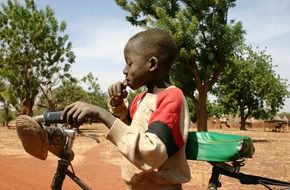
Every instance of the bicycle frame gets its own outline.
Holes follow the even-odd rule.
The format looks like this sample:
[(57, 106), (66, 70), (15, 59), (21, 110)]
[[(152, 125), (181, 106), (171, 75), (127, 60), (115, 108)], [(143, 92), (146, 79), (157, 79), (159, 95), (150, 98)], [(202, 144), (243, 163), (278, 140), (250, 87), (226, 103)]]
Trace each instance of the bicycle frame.
[(284, 187), (280, 190), (285, 189), (290, 189), (290, 183), (288, 182), (283, 181), (269, 178), (252, 175), (246, 174), (234, 169), (235, 167), (225, 163), (214, 163), (210, 162), (213, 166), (212, 173), (211, 177), (209, 181), (210, 183), (214, 184), (215, 188), (220, 187), (221, 183), (219, 181), (219, 175), (223, 175), (234, 178), (239, 180), (241, 184), (252, 185), (262, 185), (269, 190), (273, 190), (274, 189), (270, 186), (277, 186)]

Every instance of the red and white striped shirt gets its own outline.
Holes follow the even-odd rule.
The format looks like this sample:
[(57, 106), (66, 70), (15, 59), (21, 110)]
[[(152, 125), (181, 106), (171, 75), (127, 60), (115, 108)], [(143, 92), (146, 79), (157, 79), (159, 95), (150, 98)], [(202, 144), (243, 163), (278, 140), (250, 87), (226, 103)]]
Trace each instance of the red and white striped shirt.
[[(141, 93), (135, 97), (129, 108), (124, 103), (117, 107), (111, 107), (113, 114), (120, 118), (115, 121), (107, 135), (107, 139), (114, 143), (122, 154), (126, 158), (122, 166), (122, 177), (128, 186), (128, 189), (169, 189), (176, 189), (177, 186), (190, 180), (190, 170), (185, 155), (185, 144), (191, 123), (187, 104), (182, 92), (179, 88), (172, 86), (156, 94), (146, 93)], [(128, 119), (131, 120), (130, 125), (126, 125), (122, 120)]]

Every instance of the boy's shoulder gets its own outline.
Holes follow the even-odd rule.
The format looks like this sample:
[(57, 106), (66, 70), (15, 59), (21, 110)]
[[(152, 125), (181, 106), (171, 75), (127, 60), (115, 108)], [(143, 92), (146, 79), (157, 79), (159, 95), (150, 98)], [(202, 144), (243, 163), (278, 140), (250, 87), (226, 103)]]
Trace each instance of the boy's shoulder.
[(176, 97), (183, 96), (183, 93), (181, 89), (175, 86), (171, 86), (161, 91), (158, 95), (161, 96), (165, 96), (165, 95), (170, 97), (173, 96), (171, 97)]
[(184, 98), (182, 90), (177, 87), (173, 86), (171, 86), (158, 93), (157, 98), (157, 104), (169, 104), (175, 102), (174, 104), (180, 105), (181, 104), (182, 104)]
[[(183, 93), (181, 89), (175, 86), (171, 86), (169, 87), (164, 89), (157, 94), (150, 94), (150, 97), (154, 96), (154, 99), (157, 99), (157, 102), (163, 101), (164, 99), (173, 101), (177, 101), (180, 100), (181, 102), (184, 96)], [(134, 98), (133, 102), (137, 102), (143, 99), (146, 95), (148, 96), (146, 92), (142, 92), (138, 94), (137, 94)]]

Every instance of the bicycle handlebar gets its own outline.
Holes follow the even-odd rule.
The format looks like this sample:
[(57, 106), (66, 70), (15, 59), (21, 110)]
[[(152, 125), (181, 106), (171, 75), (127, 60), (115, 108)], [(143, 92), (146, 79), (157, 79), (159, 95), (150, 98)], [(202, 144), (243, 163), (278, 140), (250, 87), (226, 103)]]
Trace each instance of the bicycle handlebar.
[(61, 117), (62, 113), (61, 111), (57, 112), (51, 112), (47, 111), (42, 114), (43, 115), (38, 115), (33, 117), (34, 120), (41, 123), (42, 122), (43, 122), (49, 125), (50, 124), (58, 124), (56, 123), (62, 124), (66, 123)]
[(43, 115), (44, 122), (50, 124), (58, 123), (62, 124), (66, 122), (61, 118), (62, 112), (45, 112)]
[[(68, 123), (60, 116), (62, 115), (62, 111), (54, 112), (47, 111), (45, 112), (41, 115), (40, 115), (33, 117), (34, 119), (35, 120), (39, 122), (43, 122), (49, 125), (50, 124), (63, 124)], [(98, 120), (88, 119), (87, 122), (98, 122)]]

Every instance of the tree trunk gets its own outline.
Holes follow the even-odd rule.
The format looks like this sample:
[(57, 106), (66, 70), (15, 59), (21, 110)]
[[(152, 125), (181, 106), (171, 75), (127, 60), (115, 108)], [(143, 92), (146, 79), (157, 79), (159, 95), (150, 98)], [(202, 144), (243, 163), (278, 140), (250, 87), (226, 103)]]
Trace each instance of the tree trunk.
[(5, 101), (3, 106), (4, 112), (4, 126), (7, 127), (8, 127), (8, 124), (11, 119), (10, 115), (9, 104), (7, 101)]
[(33, 109), (34, 101), (29, 99), (29, 100), (26, 99), (23, 103), (21, 110), (21, 114), (26, 115), (32, 116), (33, 114)]
[(49, 99), (47, 99), (48, 105), (48, 111), (54, 112), (55, 110), (56, 112), (56, 105), (54, 101)]
[(207, 118), (208, 120), (207, 112), (206, 98), (207, 99), (206, 93), (205, 95), (201, 95), (200, 94), (198, 103), (195, 103), (195, 109), (197, 117), (197, 127), (198, 131), (207, 131)]
[(244, 110), (241, 110), (240, 119), (241, 117), (241, 123), (240, 130), (246, 130), (246, 124), (245, 126), (246, 122), (246, 118), (245, 115)]

